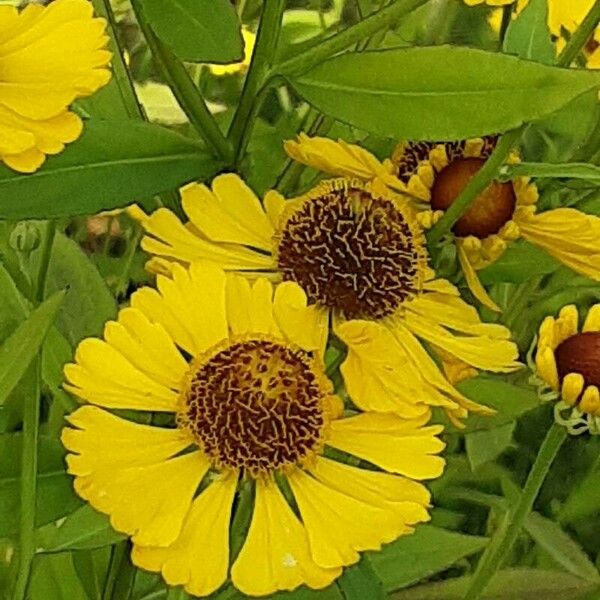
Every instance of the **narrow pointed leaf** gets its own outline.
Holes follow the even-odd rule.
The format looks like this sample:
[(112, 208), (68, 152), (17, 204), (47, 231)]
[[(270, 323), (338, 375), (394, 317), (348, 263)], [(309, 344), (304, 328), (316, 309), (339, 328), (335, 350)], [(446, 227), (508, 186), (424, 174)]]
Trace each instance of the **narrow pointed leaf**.
[(301, 96), (319, 110), (353, 126), (382, 135), (401, 139), (452, 140), (504, 132), (552, 113), (583, 93), (600, 85), (600, 72), (552, 67), (520, 59), (513, 56), (464, 47), (436, 46), (430, 47), (396, 48), (378, 51), (350, 52), (333, 58), (299, 76), (290, 76), (290, 82)]
[(46, 336), (55, 319), (58, 310), (64, 298), (64, 292), (59, 291), (32, 312), (30, 316), (16, 328), (0, 347), (0, 405), (2, 405), (28, 369), (33, 359), (39, 351)]

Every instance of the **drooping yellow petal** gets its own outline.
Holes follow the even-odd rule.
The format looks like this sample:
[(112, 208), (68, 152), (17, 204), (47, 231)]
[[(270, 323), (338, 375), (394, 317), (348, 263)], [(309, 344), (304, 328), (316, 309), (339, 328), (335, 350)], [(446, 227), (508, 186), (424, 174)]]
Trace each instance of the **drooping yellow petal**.
[(538, 347), (535, 359), (537, 372), (540, 377), (551, 387), (557, 391), (559, 388), (559, 379), (556, 361), (553, 349), (547, 346), (545, 347)]
[(273, 479), (269, 477), (256, 479), (256, 498), (252, 519), (246, 540), (232, 568), (232, 580), (236, 588), (248, 595), (255, 596), (270, 594), (280, 590), (293, 590), (303, 584), (314, 589), (326, 587), (341, 574), (341, 568), (324, 568), (315, 563), (310, 551), (307, 532), (304, 526), (293, 513)]
[(590, 332), (600, 331), (600, 304), (596, 304), (590, 308), (588, 312), (583, 326), (582, 331), (585, 332), (592, 331)]
[(183, 585), (190, 594), (201, 596), (207, 596), (219, 588), (227, 577), (229, 558), (229, 526), (233, 501), (237, 483), (237, 473), (229, 473), (212, 482), (194, 501), (183, 525), (180, 536), (167, 548), (147, 547), (137, 544), (133, 546), (132, 557), (133, 563), (140, 568), (155, 572), (161, 572), (168, 584), (172, 586)]
[(386, 473), (367, 470), (347, 465), (319, 456), (309, 471), (319, 480), (326, 485), (354, 498), (365, 501), (373, 505), (397, 511), (407, 526), (430, 520), (427, 510), (430, 500), (430, 493), (424, 485), (401, 476)]
[(191, 222), (195, 227), (212, 241), (245, 245), (259, 248), (268, 252), (272, 251), (274, 229), (255, 194), (239, 176), (230, 173), (221, 175), (215, 178), (212, 184), (212, 191), (204, 185), (192, 184), (182, 190), (182, 201), (183, 207)]
[(132, 295), (131, 305), (141, 311), (152, 321), (161, 324), (177, 344), (189, 353), (195, 356), (228, 337), (225, 294), (225, 272), (210, 262), (195, 263), (187, 270), (179, 265), (174, 265), (172, 278), (157, 276), (158, 292), (150, 288), (143, 288)]
[(117, 322), (111, 321), (106, 324), (104, 332), (104, 337), (107, 342), (118, 351), (137, 368), (156, 381), (165, 386), (177, 391), (180, 387), (181, 381), (188, 367), (187, 363), (162, 325), (158, 323), (151, 323), (142, 311), (132, 308), (126, 308), (120, 311)]
[(317, 351), (322, 358), (324, 354), (328, 335), (329, 313), (328, 309), (315, 305), (307, 306), (307, 296), (300, 286), (293, 282), (283, 282), (276, 288), (274, 300), (274, 315), (277, 323), (287, 339), (307, 351)]
[(280, 219), (285, 209), (286, 203), (286, 199), (278, 192), (274, 190), (269, 190), (265, 195), (263, 203), (264, 205), (265, 211), (274, 229), (278, 227)]
[(279, 336), (283, 335), (273, 315), (273, 286), (266, 278), (259, 278), (252, 285), (250, 291), (250, 298), (249, 311), (251, 331), (257, 333), (273, 334)]
[(393, 412), (406, 418), (413, 418), (429, 413), (429, 408), (424, 398), (420, 375), (413, 363), (388, 329), (382, 324), (370, 321), (352, 320), (336, 325), (335, 334), (348, 346), (348, 355), (341, 368), (348, 393), (354, 402), (364, 410), (372, 410), (382, 412)]
[(458, 241), (457, 248), (459, 261), (468, 286), (476, 299), (489, 309), (495, 312), (502, 312), (500, 307), (493, 301), (485, 289), (480, 280), (467, 255), (460, 240)]
[(309, 538), (311, 553), (316, 563), (326, 568), (334, 568), (352, 564), (359, 561), (359, 551), (380, 549), (382, 544), (391, 542), (408, 530), (396, 512), (343, 493), (297, 469), (287, 477), (296, 501)]
[(406, 186), (392, 174), (391, 164), (381, 163), (375, 156), (365, 149), (359, 146), (347, 143), (342, 140), (335, 141), (331, 139), (322, 137), (310, 137), (301, 132), (296, 140), (287, 140), (284, 144), (284, 148), (290, 157), (299, 162), (335, 176), (357, 177), (365, 181), (369, 181), (378, 178), (390, 187), (399, 191), (406, 191)]
[(174, 213), (164, 208), (160, 208), (141, 223), (147, 234), (142, 240), (141, 245), (146, 252), (171, 260), (189, 264), (201, 260), (214, 262), (226, 270), (256, 270), (273, 268), (273, 260), (271, 256), (236, 244), (222, 244), (211, 242), (189, 227), (184, 226)]
[(517, 210), (514, 221), (518, 224), (525, 239), (542, 248), (549, 254), (573, 270), (595, 280), (600, 280), (600, 248), (598, 244), (600, 237), (600, 218), (571, 208), (559, 208), (535, 215), (531, 210), (523, 209)]
[(76, 474), (75, 491), (96, 509), (109, 515), (114, 528), (131, 536), (134, 542), (144, 545), (168, 545), (176, 539), (197, 487), (209, 466), (209, 461), (198, 451), (171, 458), (174, 454), (190, 445), (190, 438), (186, 439), (181, 431), (160, 429), (128, 422), (93, 407), (79, 409), (68, 421), (80, 429), (65, 428), (62, 439), (66, 447), (77, 454), (68, 457), (69, 471)]
[(331, 431), (327, 444), (370, 462), (388, 471), (419, 480), (438, 477), (443, 470), (444, 460), (437, 455), (444, 449), (445, 445), (437, 436), (444, 428), (440, 426), (423, 427), (423, 420), (407, 420), (391, 414), (364, 413), (353, 417), (337, 420), (331, 423)]
[(564, 378), (562, 382), (561, 393), (562, 399), (569, 405), (575, 405), (585, 385), (584, 379), (582, 375), (578, 373), (569, 373)]
[(106, 342), (95, 338), (87, 338), (80, 343), (75, 354), (75, 363), (65, 365), (64, 370), (66, 381), (64, 387), (76, 396), (93, 404), (109, 408), (130, 409), (152, 411), (164, 411), (175, 412), (178, 401), (177, 392), (149, 376), (139, 369), (114, 347)]

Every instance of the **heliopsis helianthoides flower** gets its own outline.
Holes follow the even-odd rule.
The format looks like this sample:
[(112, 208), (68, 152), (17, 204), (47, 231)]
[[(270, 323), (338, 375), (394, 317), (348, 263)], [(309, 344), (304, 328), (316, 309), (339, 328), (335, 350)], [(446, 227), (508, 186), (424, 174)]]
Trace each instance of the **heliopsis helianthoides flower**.
[(423, 233), (408, 202), (377, 180), (367, 184), (355, 179), (342, 178), (325, 181), (305, 195), (287, 202), (276, 191), (267, 192), (263, 205), (249, 187), (236, 175), (227, 174), (216, 177), (211, 188), (195, 184), (182, 190), (183, 208), (190, 221), (184, 226), (172, 212), (162, 208), (141, 220), (146, 232), (141, 248), (156, 256), (147, 265), (156, 272), (169, 273), (173, 265), (201, 259), (214, 261), (226, 270), (239, 272), (252, 280), (260, 271), (275, 281), (294, 281), (302, 287), (326, 331), (330, 321), (337, 337), (347, 345), (348, 354), (341, 367), (347, 390), (357, 406), (364, 410), (394, 412), (408, 419), (430, 414), (431, 406), (442, 406), (454, 421), (466, 417), (468, 409), (489, 414), (490, 410), (471, 402), (453, 387), (418, 339), (432, 345), (451, 373), (465, 373), (465, 366), (504, 373), (518, 368), (516, 346), (509, 340), (510, 332), (501, 325), (481, 323), (476, 310), (461, 300), (457, 290), (447, 280), (437, 279), (428, 265)]
[[(275, 289), (264, 277), (250, 282), (208, 263), (195, 263), (188, 269), (175, 264), (171, 278), (158, 276), (157, 289), (143, 288), (132, 295), (131, 306), (121, 310), (117, 319), (106, 324), (103, 339), (86, 339), (77, 347), (75, 363), (65, 366), (66, 389), (88, 403), (70, 415), (62, 439), (70, 453), (67, 458), (69, 472), (75, 476), (75, 491), (96, 509), (109, 515), (114, 528), (132, 537), (132, 560), (138, 567), (161, 574), (171, 586), (183, 585), (189, 593), (205, 597), (223, 585), (229, 574), (235, 587), (249, 595), (262, 595), (303, 585), (322, 589), (339, 576), (343, 567), (358, 562), (360, 551), (373, 550), (413, 530), (415, 525), (428, 519), (430, 495), (421, 480), (439, 477), (443, 469), (441, 426), (425, 426), (425, 419), (404, 419), (396, 415), (345, 410), (325, 372), (321, 356), (324, 339), (320, 312), (306, 304), (306, 297), (296, 283), (288, 282)], [(233, 557), (229, 545), (233, 507), (239, 485), (255, 486), (255, 499), (247, 534), (238, 555)], [(171, 424), (159, 427), (123, 419), (103, 409), (124, 409), (172, 415)], [(370, 468), (357, 468), (358, 458), (369, 462)]]
[[(476, 271), (488, 266), (498, 259), (512, 241), (522, 238), (536, 245), (570, 268), (593, 279), (600, 279), (600, 251), (597, 246), (600, 235), (600, 218), (569, 208), (560, 208), (536, 214), (537, 188), (527, 177), (517, 177), (507, 183), (494, 182), (478, 197), (470, 208), (453, 226), (460, 263), (468, 285), (476, 298), (492, 310), (499, 310), (480, 282)], [(289, 141), (285, 144), (288, 154), (297, 161), (334, 174), (342, 172), (366, 179), (378, 177), (385, 180), (386, 184), (411, 196), (418, 211), (418, 221), (427, 228), (433, 225), (458, 196), (470, 179), (483, 165), (495, 147), (497, 137), (490, 137), (447, 143), (425, 142), (400, 143), (390, 160), (378, 161), (376, 157), (360, 147), (322, 138), (311, 138), (301, 135), (297, 141)], [(510, 161), (518, 161), (518, 155), (512, 154)]]
[(593, 434), (600, 434), (600, 303), (590, 308), (580, 332), (578, 311), (575, 305), (563, 306), (557, 318), (549, 316), (542, 322), (538, 335), (534, 369), (538, 383), (545, 389), (542, 395), (544, 399), (559, 400), (555, 406), (555, 416), (557, 421), (567, 427), (570, 433), (577, 434), (587, 431)]
[(242, 73), (246, 72), (250, 64), (256, 39), (256, 35), (244, 25), (241, 30), (244, 46), (244, 54), (243, 58), (240, 62), (228, 64), (209, 64), (208, 66), (210, 71), (213, 75), (220, 76)]
[(66, 144), (77, 139), (82, 131), (82, 120), (69, 109), (69, 105), (78, 98), (89, 96), (109, 81), (111, 72), (106, 68), (112, 56), (106, 48), (108, 40), (105, 31), (105, 20), (93, 17), (92, 4), (86, 0), (56, 0), (46, 7), (36, 4), (29, 4), (20, 12), (13, 6), (0, 6), (0, 160), (19, 172), (33, 172), (42, 165), (47, 155), (60, 153)]

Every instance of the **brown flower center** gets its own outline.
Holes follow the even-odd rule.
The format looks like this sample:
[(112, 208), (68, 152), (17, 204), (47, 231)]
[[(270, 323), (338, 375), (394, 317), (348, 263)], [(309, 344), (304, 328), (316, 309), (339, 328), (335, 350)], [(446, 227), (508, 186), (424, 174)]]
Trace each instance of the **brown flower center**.
[(586, 385), (594, 385), (600, 387), (600, 332), (582, 332), (574, 335), (566, 339), (556, 348), (555, 353), (558, 374), (561, 381), (568, 373), (578, 373), (582, 375)]
[(348, 318), (381, 318), (392, 314), (402, 302), (412, 297), (418, 290), (421, 249), (405, 216), (391, 200), (372, 196), (368, 191), (344, 182), (336, 182), (327, 192), (302, 204), (287, 221), (280, 235), (278, 249), (278, 266), (285, 280), (295, 281), (304, 289), (310, 301), (339, 311)]
[[(477, 197), (469, 209), (455, 224), (453, 230), (456, 235), (462, 237), (472, 235), (480, 239), (499, 232), (502, 227), (512, 218), (516, 204), (516, 198), (513, 187), (510, 182), (503, 183), (493, 182)], [(472, 178), (481, 168), (485, 163), (485, 159), (479, 158), (461, 158), (453, 161), (437, 175), (432, 189), (431, 200), (431, 205), (434, 210), (445, 210), (451, 205)]]
[(323, 379), (313, 367), (313, 359), (304, 351), (276, 341), (258, 339), (233, 343), (191, 369), (184, 394), (184, 407), (178, 416), (179, 424), (189, 429), (205, 453), (219, 466), (245, 469), (252, 475), (297, 463), (319, 447), (326, 418), (322, 407), (331, 390), (324, 389)]

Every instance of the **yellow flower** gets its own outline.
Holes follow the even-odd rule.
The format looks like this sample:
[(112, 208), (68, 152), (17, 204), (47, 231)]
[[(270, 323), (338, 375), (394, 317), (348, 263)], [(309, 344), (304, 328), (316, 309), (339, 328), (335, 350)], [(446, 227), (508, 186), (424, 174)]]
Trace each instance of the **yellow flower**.
[(208, 66), (210, 71), (213, 75), (220, 76), (246, 72), (250, 64), (256, 39), (256, 35), (245, 26), (241, 29), (244, 45), (244, 56), (241, 62), (229, 64), (209, 64)]
[[(103, 339), (85, 339), (77, 348), (74, 364), (65, 366), (66, 389), (90, 404), (75, 410), (62, 434), (77, 493), (96, 509), (109, 515), (114, 528), (132, 537), (132, 560), (138, 567), (160, 573), (171, 586), (183, 585), (191, 595), (207, 596), (223, 585), (229, 574), (234, 585), (245, 594), (262, 595), (298, 587), (324, 588), (340, 575), (342, 567), (358, 562), (360, 551), (376, 550), (429, 519), (430, 494), (420, 480), (438, 477), (443, 470), (441, 426), (424, 426), (426, 418), (404, 419), (398, 416), (346, 411), (326, 375), (320, 356), (325, 338), (321, 313), (306, 304), (306, 295), (291, 281), (274, 289), (269, 281), (261, 277), (252, 284), (209, 263), (195, 263), (188, 269), (174, 264), (171, 278), (158, 276), (157, 289), (143, 288), (132, 294), (131, 305), (105, 326)], [(230, 557), (230, 521), (239, 485), (255, 487), (255, 498), (248, 532), (237, 557)], [(98, 407), (148, 412), (161, 413), (163, 427), (126, 420)], [(378, 469), (356, 467), (360, 458)], [(337, 449), (336, 460), (326, 448)]]
[(429, 414), (431, 406), (442, 406), (455, 422), (467, 416), (467, 408), (488, 414), (490, 410), (470, 402), (450, 384), (418, 339), (443, 348), (450, 356), (479, 369), (506, 373), (518, 368), (516, 346), (509, 340), (510, 332), (502, 326), (480, 322), (477, 312), (460, 299), (457, 289), (444, 279), (437, 279), (428, 265), (422, 230), (410, 205), (378, 180), (366, 184), (356, 179), (341, 178), (323, 182), (304, 196), (288, 202), (275, 191), (268, 192), (263, 204), (238, 176), (229, 173), (215, 178), (211, 188), (195, 184), (182, 189), (183, 207), (190, 221), (184, 226), (172, 212), (162, 208), (142, 220), (146, 233), (141, 248), (154, 255), (147, 266), (152, 271), (169, 274), (176, 263), (187, 264), (199, 259), (211, 260), (229, 271), (239, 272), (251, 279), (261, 272), (274, 281), (296, 281), (303, 289), (325, 329), (331, 320), (335, 334), (347, 345), (348, 354), (341, 368), (348, 392), (361, 409), (394, 413), (409, 419)]
[[(497, 260), (511, 242), (521, 237), (540, 247), (570, 268), (593, 279), (600, 280), (600, 253), (597, 240), (600, 236), (600, 219), (571, 208), (561, 208), (536, 214), (535, 207), (538, 197), (537, 189), (528, 178), (518, 177), (511, 182), (491, 184), (476, 200), (470, 209), (454, 226), (459, 258), (467, 283), (477, 299), (492, 310), (499, 310), (478, 279), (476, 271), (488, 266)], [(288, 141), (285, 146), (289, 156), (300, 162), (333, 174), (343, 164), (344, 171), (365, 180), (381, 177), (381, 170), (386, 171), (387, 185), (414, 197), (420, 224), (428, 229), (434, 224), (463, 189), (473, 174), (477, 172), (494, 149), (497, 138), (491, 137), (444, 143), (428, 142), (400, 143), (394, 153), (391, 162), (387, 160), (382, 163), (364, 149), (341, 142), (319, 138), (300, 136), (298, 141)], [(509, 162), (518, 162), (518, 157), (514, 153)]]
[[(558, 421), (567, 426), (571, 433), (576, 434), (588, 431), (594, 434), (600, 434), (600, 303), (590, 308), (580, 333), (578, 325), (579, 317), (577, 308), (572, 304), (561, 308), (558, 318), (546, 317), (539, 329), (535, 360), (536, 375), (550, 392), (547, 396), (552, 399), (560, 397), (555, 414)], [(569, 414), (566, 418), (562, 415), (565, 411)]]
[(109, 81), (111, 72), (106, 68), (112, 55), (106, 49), (107, 39), (104, 19), (93, 18), (92, 4), (86, 0), (57, 0), (46, 7), (36, 4), (27, 5), (21, 12), (10, 6), (0, 6), (0, 160), (17, 171), (30, 173), (38, 169), (48, 155), (60, 153), (66, 144), (77, 139), (82, 131), (82, 120), (68, 108), (75, 99), (89, 96)]

